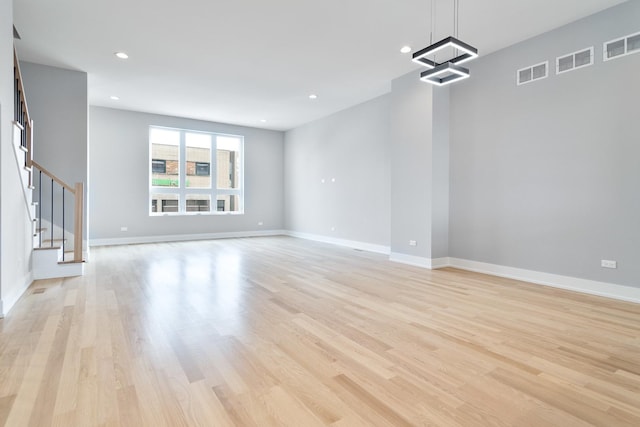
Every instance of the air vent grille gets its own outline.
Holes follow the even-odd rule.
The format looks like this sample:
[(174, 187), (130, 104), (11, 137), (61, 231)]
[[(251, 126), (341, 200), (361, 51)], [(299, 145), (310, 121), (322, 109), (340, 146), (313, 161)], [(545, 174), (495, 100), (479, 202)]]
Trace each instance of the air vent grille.
[(594, 48), (590, 47), (573, 53), (561, 56), (556, 58), (556, 73), (559, 74), (594, 64)]
[(630, 35), (609, 41), (604, 43), (603, 48), (603, 60), (606, 61), (624, 56), (635, 53), (640, 52), (640, 33), (635, 33)]
[(528, 83), (548, 77), (548, 61), (541, 63), (520, 69), (517, 72), (517, 84), (520, 85)]

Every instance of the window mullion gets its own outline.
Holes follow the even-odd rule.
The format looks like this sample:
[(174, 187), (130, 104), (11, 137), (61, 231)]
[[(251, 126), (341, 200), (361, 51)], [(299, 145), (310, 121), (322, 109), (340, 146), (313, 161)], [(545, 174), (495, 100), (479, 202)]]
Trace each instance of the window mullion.
[(186, 131), (180, 131), (179, 170), (180, 181), (179, 190), (179, 213), (186, 213), (186, 180), (187, 176), (186, 171), (187, 170), (186, 163)]
[(211, 190), (212, 210), (216, 204), (218, 189), (217, 174), (218, 176), (217, 151), (217, 135), (212, 138), (211, 160), (210, 158), (211, 172)]

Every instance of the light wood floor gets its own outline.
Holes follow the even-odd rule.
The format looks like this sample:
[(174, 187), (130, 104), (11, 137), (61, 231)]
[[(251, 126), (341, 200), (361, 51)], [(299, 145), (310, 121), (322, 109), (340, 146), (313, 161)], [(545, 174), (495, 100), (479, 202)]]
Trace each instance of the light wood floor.
[(432, 271), (391, 263), (384, 256), (283, 237), (94, 248), (84, 277), (35, 282), (0, 326), (0, 426), (82, 426), (105, 425), (156, 426), (411, 426), (640, 426), (640, 306), (452, 269)]

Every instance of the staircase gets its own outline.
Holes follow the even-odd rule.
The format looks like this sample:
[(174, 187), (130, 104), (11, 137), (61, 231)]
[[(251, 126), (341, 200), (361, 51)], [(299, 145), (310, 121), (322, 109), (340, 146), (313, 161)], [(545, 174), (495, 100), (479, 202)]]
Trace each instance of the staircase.
[(34, 280), (84, 275), (83, 244), (84, 186), (81, 182), (71, 186), (33, 159), (33, 122), (30, 118), (17, 56), (14, 49), (14, 103), (13, 142), (17, 166), (21, 179), (21, 183), (32, 226), (33, 249), (32, 256), (32, 272)]

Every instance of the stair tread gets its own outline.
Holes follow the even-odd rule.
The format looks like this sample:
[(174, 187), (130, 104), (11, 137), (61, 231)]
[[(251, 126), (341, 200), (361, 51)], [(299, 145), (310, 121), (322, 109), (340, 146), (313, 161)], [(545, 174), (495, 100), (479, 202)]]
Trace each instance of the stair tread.
[(84, 260), (77, 261), (73, 260), (65, 261), (59, 261), (58, 264), (79, 264), (87, 262), (83, 259)]
[(62, 248), (59, 246), (41, 246), (43, 247), (37, 247), (33, 249), (35, 250), (58, 250)]

